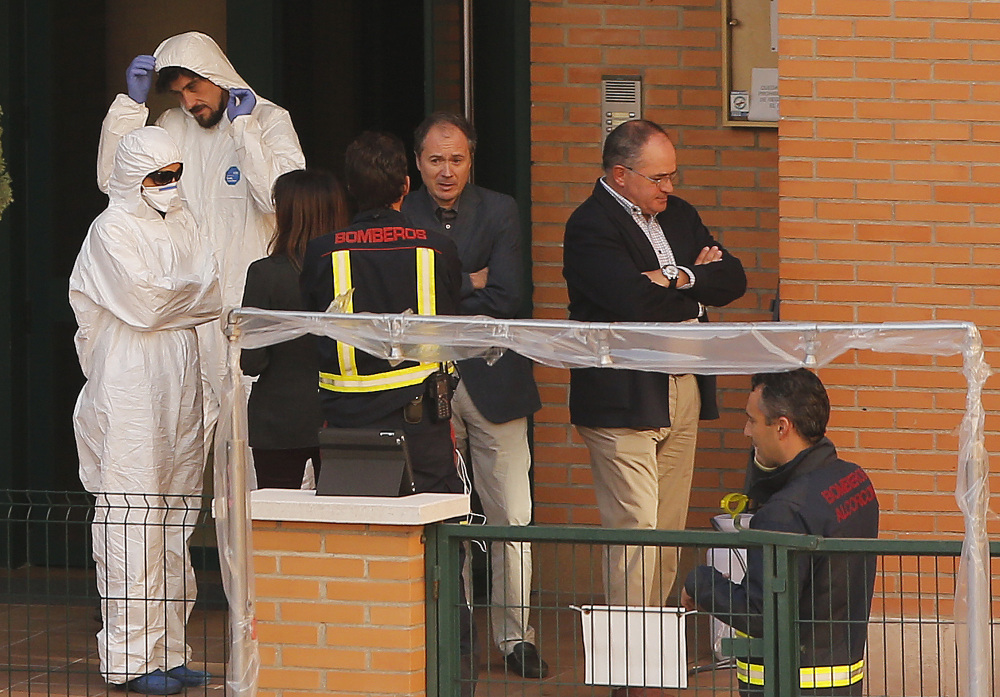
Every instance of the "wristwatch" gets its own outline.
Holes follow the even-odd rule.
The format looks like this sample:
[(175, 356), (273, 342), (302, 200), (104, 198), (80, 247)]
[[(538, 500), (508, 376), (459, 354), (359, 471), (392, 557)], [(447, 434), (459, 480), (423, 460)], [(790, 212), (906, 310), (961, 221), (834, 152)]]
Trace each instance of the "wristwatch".
[(669, 264), (661, 267), (661, 271), (668, 280), (669, 282), (669, 288), (676, 288), (679, 275), (679, 268), (675, 265)]

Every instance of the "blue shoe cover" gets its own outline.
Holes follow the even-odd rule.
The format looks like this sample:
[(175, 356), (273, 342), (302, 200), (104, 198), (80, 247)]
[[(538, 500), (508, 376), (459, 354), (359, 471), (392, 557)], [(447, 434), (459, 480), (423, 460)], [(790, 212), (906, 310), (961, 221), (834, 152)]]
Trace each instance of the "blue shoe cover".
[(184, 686), (179, 680), (169, 677), (158, 669), (153, 672), (128, 681), (124, 686), (126, 691), (153, 695), (169, 695), (181, 693)]
[(189, 668), (185, 665), (181, 665), (167, 671), (166, 675), (178, 681), (185, 687), (194, 687), (207, 685), (209, 683), (211, 676), (208, 672), (194, 670)]

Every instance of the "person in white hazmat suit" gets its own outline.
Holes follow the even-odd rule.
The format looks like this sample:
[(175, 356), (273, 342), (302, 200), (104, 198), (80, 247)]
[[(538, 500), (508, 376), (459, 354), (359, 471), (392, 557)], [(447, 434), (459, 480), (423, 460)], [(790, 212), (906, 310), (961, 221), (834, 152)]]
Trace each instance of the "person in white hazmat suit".
[[(106, 192), (115, 148), (120, 137), (146, 124), (148, 112), (145, 102), (154, 79), (154, 70), (158, 72), (157, 89), (176, 95), (180, 106), (166, 110), (155, 120), (177, 141), (186, 167), (179, 191), (220, 265), (223, 307), (240, 306), (248, 265), (267, 254), (267, 245), (274, 230), (272, 194), (273, 182), (283, 173), (305, 167), (305, 160), (288, 111), (253, 93), (212, 38), (200, 32), (188, 32), (165, 39), (151, 55), (138, 55), (126, 70), (127, 94), (118, 94), (103, 122), (98, 157), (98, 184)], [(205, 387), (206, 438), (211, 439), (219, 409), (220, 395), (227, 368), (225, 337), (215, 322), (198, 328)]]
[(201, 377), (196, 326), (218, 319), (222, 306), (218, 270), (213, 254), (204, 252), (204, 242), (190, 213), (184, 208), (176, 186), (184, 171), (180, 151), (164, 128), (143, 127), (120, 139), (108, 181), (109, 206), (91, 225), (78, 256), (69, 282), (69, 299), (77, 320), (76, 349), (86, 381), (75, 406), (74, 423), (83, 486), (97, 497), (92, 533), (103, 624), (97, 638), (103, 676), (108, 682), (147, 694), (175, 694), (185, 687), (208, 684), (209, 674), (186, 667), (189, 651), (185, 643), (185, 627), (196, 597), (196, 583), (187, 544), (199, 514), (204, 468)]

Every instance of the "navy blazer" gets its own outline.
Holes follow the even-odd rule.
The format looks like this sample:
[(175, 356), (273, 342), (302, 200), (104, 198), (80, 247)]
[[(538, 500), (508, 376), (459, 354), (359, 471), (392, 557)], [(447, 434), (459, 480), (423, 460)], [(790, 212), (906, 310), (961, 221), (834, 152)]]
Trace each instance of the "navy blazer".
[[(708, 306), (723, 306), (741, 297), (746, 289), (746, 277), (740, 260), (727, 252), (711, 235), (693, 206), (671, 194), (665, 211), (656, 216), (679, 265), (692, 270), (695, 286), (687, 290), (670, 289), (653, 283), (641, 274), (661, 267), (650, 241), (624, 208), (598, 181), (591, 196), (576, 209), (565, 225), (563, 274), (567, 282), (570, 319), (589, 322), (679, 322), (699, 317), (699, 303)], [(583, 368), (571, 370), (570, 404), (571, 422), (580, 426), (649, 429), (670, 426), (668, 403), (669, 380), (667, 374), (619, 369)], [(718, 418), (714, 376), (698, 376), (701, 399), (701, 420)], [(695, 266), (699, 252), (705, 247), (717, 246), (724, 252), (721, 261)]]
[[(437, 205), (424, 187), (406, 196), (401, 208), (414, 225), (443, 233), (455, 241), (462, 265), (462, 289), (458, 313), (465, 315), (484, 315), (501, 319), (516, 318), (526, 289), (517, 204), (512, 197), (467, 183), (456, 205), (457, 216), (448, 228), (437, 219)], [(540, 399), (529, 359), (509, 350), (491, 367), (482, 359), (472, 359), (459, 362), (459, 372), (472, 401), (485, 418), (494, 423), (501, 423), (528, 416), (541, 408)], [(482, 289), (473, 289), (469, 274), (489, 266), (487, 286)]]

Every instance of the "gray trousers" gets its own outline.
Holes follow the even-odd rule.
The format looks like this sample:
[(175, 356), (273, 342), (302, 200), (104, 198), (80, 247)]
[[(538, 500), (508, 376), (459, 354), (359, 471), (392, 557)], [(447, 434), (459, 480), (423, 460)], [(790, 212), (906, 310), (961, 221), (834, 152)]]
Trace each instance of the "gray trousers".
[[(457, 448), (470, 456), (475, 489), (480, 498), (488, 524), (524, 526), (530, 524), (532, 507), (529, 477), (531, 459), (527, 436), (527, 418), (496, 424), (483, 417), (470, 398), (464, 384), (460, 382), (452, 401), (453, 416), (452, 420)], [(534, 629), (528, 625), (532, 568), (531, 543), (495, 542), (491, 546), (491, 626), (493, 640), (503, 654), (509, 653), (515, 644), (522, 641), (534, 643)]]

